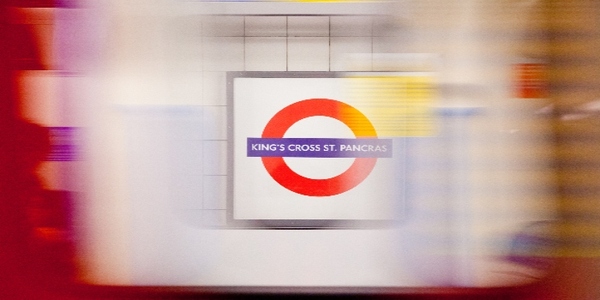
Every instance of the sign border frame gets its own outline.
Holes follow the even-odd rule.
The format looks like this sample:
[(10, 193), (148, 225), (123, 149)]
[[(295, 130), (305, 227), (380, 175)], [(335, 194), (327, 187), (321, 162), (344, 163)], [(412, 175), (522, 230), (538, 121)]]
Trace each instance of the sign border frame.
[[(233, 228), (258, 229), (354, 229), (361, 228), (366, 229), (383, 228), (387, 228), (395, 226), (402, 220), (401, 215), (394, 219), (384, 220), (328, 219), (278, 219), (274, 220), (258, 219), (234, 219), (234, 173), (235, 155), (234, 130), (235, 126), (234, 115), (234, 82), (236, 78), (343, 78), (348, 72), (322, 71), (231, 71), (226, 73), (227, 119), (227, 184), (226, 217), (227, 227)], [(381, 73), (399, 73), (397, 72), (364, 72), (349, 72), (354, 74), (360, 73), (364, 74)]]

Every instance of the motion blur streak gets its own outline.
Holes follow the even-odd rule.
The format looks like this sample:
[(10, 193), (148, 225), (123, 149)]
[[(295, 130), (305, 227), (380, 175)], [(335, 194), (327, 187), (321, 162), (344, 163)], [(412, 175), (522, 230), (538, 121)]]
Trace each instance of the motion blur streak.
[(549, 40), (549, 73), (550, 95), (554, 104), (556, 144), (556, 157), (560, 219), (560, 223), (557, 227), (562, 242), (557, 254), (557, 264), (554, 274), (548, 278), (547, 283), (552, 290), (553, 299), (597, 299), (600, 295), (600, 290), (597, 283), (600, 279), (600, 213), (598, 200), (600, 195), (600, 163), (598, 159), (600, 143), (598, 127), (598, 112), (593, 105), (598, 99), (600, 88), (600, 54), (594, 50), (600, 43), (600, 4), (594, 1), (547, 1), (546, 29)]
[[(323, 266), (348, 267), (335, 259), (353, 260), (355, 254), (371, 253), (373, 265), (388, 267), (388, 278), (404, 280), (410, 288), (366, 289), (394, 298), (432, 299), (600, 299), (600, 5), (595, 0), (389, 1), (391, 11), (300, 13), (275, 11), (280, 2), (330, 5), (351, 2), (369, 8), (381, 1), (269, 1), (250, 1), (266, 11), (223, 9), (204, 0), (154, 0), (142, 1), (13, 0), (0, 3), (0, 299), (158, 298), (175, 297), (226, 297), (243, 293), (303, 293), (300, 287), (227, 287), (228, 280), (262, 283), (268, 278), (313, 283), (336, 272)], [(226, 71), (294, 71), (347, 72), (349, 78), (361, 72), (429, 72), (421, 101), (387, 111), (384, 106), (373, 109), (382, 119), (391, 115), (409, 118), (409, 109), (420, 112), (409, 128), (388, 128), (383, 135), (444, 138), (447, 133), (449, 143), (414, 144), (406, 164), (430, 163), (412, 174), (432, 182), (419, 193), (425, 201), (403, 207), (403, 223), (419, 212), (423, 218), (406, 236), (411, 242), (396, 248), (399, 237), (389, 238), (386, 230), (359, 229), (356, 233), (340, 231), (348, 245), (361, 238), (374, 243), (328, 256), (322, 245), (302, 243), (291, 237), (336, 234), (335, 230), (289, 230), (225, 229), (227, 205), (214, 199), (225, 198), (228, 172), (226, 153), (231, 137), (227, 137)], [(473, 171), (475, 203), (449, 201), (465, 194), (459, 172), (446, 174), (444, 157), (463, 162), (465, 157), (479, 163), (491, 157), (497, 172)], [(364, 79), (351, 94), (367, 101), (377, 98), (388, 103), (398, 95), (404, 81), (387, 74), (377, 79)], [(514, 104), (491, 123), (484, 117), (465, 118), (481, 112), (480, 100), (486, 98), (485, 109)], [(277, 263), (298, 249), (306, 250), (293, 270), (281, 270)], [(478, 141), (492, 141), (471, 149), (473, 156), (464, 156), (464, 128)], [(260, 274), (252, 257), (264, 257), (266, 252), (278, 254), (264, 261), (276, 272)], [(380, 279), (374, 270), (355, 268), (356, 274), (340, 274), (340, 278)], [(514, 267), (533, 284), (514, 286), (503, 279), (515, 275)], [(398, 271), (386, 263), (399, 255), (413, 273)], [(518, 232), (501, 221), (532, 220)], [(183, 199), (174, 215), (164, 199)], [(335, 294), (366, 290), (336, 287), (325, 292)], [(154, 283), (171, 287), (150, 288), (117, 285)], [(219, 288), (193, 287), (198, 281), (224, 285)], [(299, 270), (315, 266), (311, 277), (303, 277)], [(491, 127), (503, 138), (486, 135)], [(200, 133), (185, 130), (195, 126), (204, 128)], [(315, 253), (329, 259), (321, 265)], [(208, 200), (196, 204), (199, 193)], [(355, 287), (365, 283), (356, 279)]]
[[(69, 196), (67, 192), (49, 189), (45, 182), (36, 174), (51, 150), (51, 138), (49, 129), (36, 121), (25, 117), (21, 113), (24, 92), (35, 94), (39, 99), (48, 96), (38, 91), (24, 91), (20, 88), (22, 75), (29, 71), (42, 71), (52, 69), (49, 56), (52, 18), (49, 10), (41, 7), (53, 6), (52, 1), (31, 1), (27, 3), (16, 1), (4, 1), (0, 6), (0, 96), (0, 258), (0, 298), (6, 299), (63, 298), (63, 295), (50, 293), (48, 291), (57, 292), (71, 282), (73, 273), (73, 263), (74, 255), (68, 234), (71, 218), (66, 212), (70, 210), (68, 206)], [(38, 6), (38, 14), (28, 15), (19, 7), (23, 5)]]

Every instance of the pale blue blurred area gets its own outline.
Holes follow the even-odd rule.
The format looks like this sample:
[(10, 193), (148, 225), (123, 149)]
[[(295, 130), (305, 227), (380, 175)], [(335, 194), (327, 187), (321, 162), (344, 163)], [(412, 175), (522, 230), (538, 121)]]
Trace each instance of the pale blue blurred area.
[(204, 161), (203, 138), (204, 118), (202, 108), (196, 107), (150, 106), (119, 107), (124, 120), (125, 153), (127, 157), (126, 178), (128, 193), (130, 246), (129, 251), (132, 273), (132, 281), (137, 284), (165, 285), (193, 282), (211, 262), (210, 245), (215, 243), (210, 234), (201, 234), (204, 223), (203, 213), (204, 189), (214, 190), (218, 187), (203, 185), (203, 167)]
[[(86, 79), (65, 89), (65, 111), (72, 112), (90, 134), (82, 145), (87, 149), (86, 188), (91, 200), (83, 200), (89, 232), (86, 251), (92, 283), (180, 285), (295, 285), (386, 286), (447, 286), (480, 287), (518, 284), (530, 280), (528, 267), (507, 259), (521, 230), (532, 222), (554, 220), (555, 212), (550, 154), (535, 152), (551, 147), (548, 119), (534, 117), (529, 113), (547, 106), (549, 99), (519, 99), (514, 92), (513, 64), (546, 63), (544, 35), (539, 34), (541, 1), (336, 1), (323, 3), (292, 1), (81, 1), (80, 14), (64, 9), (57, 12), (55, 64), (67, 75), (75, 74)], [(232, 112), (236, 108), (227, 74), (242, 72), (317, 72), (406, 74), (423, 71), (433, 78), (431, 89), (431, 115), (414, 115), (412, 126), (433, 122), (435, 130), (428, 136), (394, 136), (393, 185), (395, 221), (378, 228), (347, 220), (348, 228), (298, 228), (274, 231), (268, 226), (233, 226), (231, 221), (232, 189), (232, 171), (232, 127), (256, 125), (231, 122)], [(293, 254), (294, 249), (306, 249), (323, 275), (309, 279), (308, 253)], [(262, 100), (250, 97), (246, 104), (260, 112)], [(247, 190), (268, 191), (266, 182)], [(267, 88), (280, 93), (290, 93), (273, 84)], [(347, 272), (364, 268), (364, 274), (353, 276)], [(408, 92), (397, 97), (399, 101), (410, 101)], [(344, 247), (351, 247), (356, 259), (344, 252)], [(73, 7), (72, 1), (61, 1), (63, 6)], [(276, 209), (268, 215), (278, 217)]]
[(406, 202), (405, 221), (400, 230), (399, 251), (404, 254), (403, 259), (416, 276), (434, 285), (447, 286), (469, 286), (474, 284), (472, 260), (469, 253), (475, 253), (472, 234), (470, 230), (473, 220), (474, 209), (470, 203), (474, 200), (470, 190), (471, 183), (470, 172), (472, 168), (471, 155), (473, 141), (469, 123), (471, 118), (482, 113), (481, 109), (465, 107), (466, 108), (443, 108), (437, 110), (436, 135), (429, 137), (415, 137), (405, 138), (404, 167), (406, 171), (405, 196)]

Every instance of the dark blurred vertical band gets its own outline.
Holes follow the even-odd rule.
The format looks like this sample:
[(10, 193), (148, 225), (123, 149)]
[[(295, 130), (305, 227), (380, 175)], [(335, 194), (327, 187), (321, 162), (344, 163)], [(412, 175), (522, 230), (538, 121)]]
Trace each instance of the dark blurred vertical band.
[(29, 199), (34, 195), (40, 186), (34, 173), (35, 168), (43, 159), (48, 147), (48, 137), (47, 130), (40, 126), (21, 119), (18, 110), (20, 98), (17, 83), (17, 72), (21, 70), (37, 70), (44, 69), (40, 57), (40, 50), (36, 43), (31, 28), (24, 24), (16, 24), (12, 15), (16, 7), (54, 7), (54, 1), (43, 0), (15, 1), (0, 1), (0, 204), (0, 299), (29, 299), (39, 297), (43, 295), (39, 288), (40, 280), (49, 275), (40, 264), (45, 264), (43, 256), (35, 252), (31, 244), (32, 226), (28, 212)]

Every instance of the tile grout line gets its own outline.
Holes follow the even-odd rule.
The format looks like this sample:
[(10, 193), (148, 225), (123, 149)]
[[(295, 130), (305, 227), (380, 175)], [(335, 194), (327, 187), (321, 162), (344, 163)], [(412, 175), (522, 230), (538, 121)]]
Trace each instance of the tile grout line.
[(331, 16), (328, 16), (328, 56), (328, 71), (331, 71), (332, 51), (331, 42)]
[(285, 70), (288, 71), (289, 71), (289, 31), (289, 16), (286, 16), (286, 25), (285, 23), (286, 31), (286, 48), (285, 53), (286, 51), (285, 64), (286, 62)]

